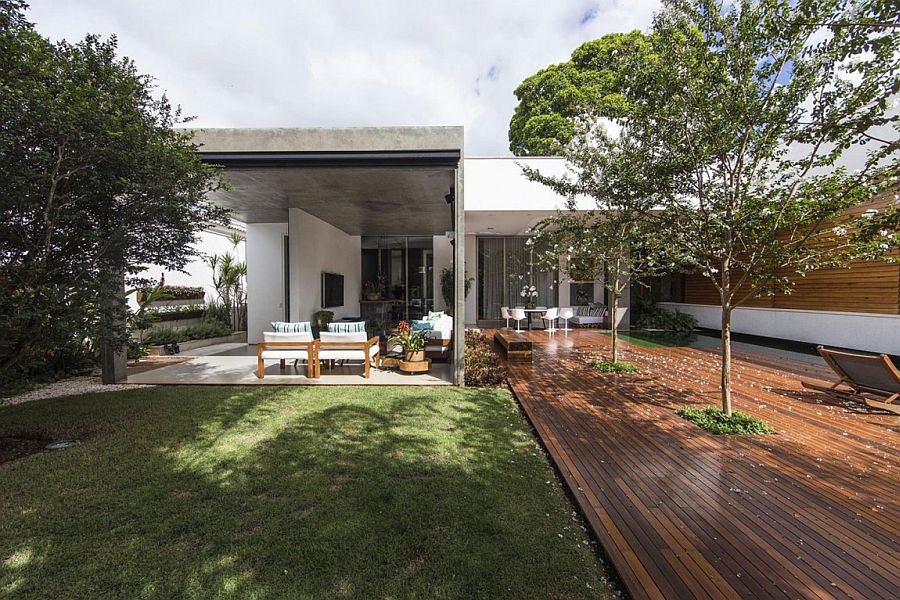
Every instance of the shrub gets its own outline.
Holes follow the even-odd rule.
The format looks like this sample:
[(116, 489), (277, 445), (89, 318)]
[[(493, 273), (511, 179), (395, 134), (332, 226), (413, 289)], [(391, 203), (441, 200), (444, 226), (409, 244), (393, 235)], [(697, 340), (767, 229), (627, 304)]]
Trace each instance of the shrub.
[(168, 285), (164, 285), (156, 288), (148, 287), (138, 289), (138, 299), (145, 297), (154, 289), (158, 290), (160, 300), (202, 299), (205, 294), (204, 288), (200, 287)]
[(329, 323), (332, 323), (334, 319), (334, 312), (329, 310), (320, 310), (314, 313), (313, 318), (314, 324), (321, 329), (326, 329)]
[(175, 330), (169, 327), (157, 327), (144, 335), (143, 342), (149, 346), (155, 346), (176, 343), (184, 340), (182, 331)]
[(465, 330), (465, 349), (464, 353), (465, 375), (465, 382), (468, 387), (496, 387), (505, 384), (507, 380), (507, 371), (504, 363), (494, 350), (490, 341), (480, 330)]
[(610, 361), (596, 360), (591, 363), (591, 367), (598, 372), (607, 373), (637, 373), (638, 369), (634, 364), (623, 361)]
[(637, 321), (637, 326), (641, 328), (650, 329), (661, 329), (671, 333), (677, 337), (685, 337), (689, 336), (697, 325), (696, 319), (691, 315), (677, 311), (679, 310), (671, 311), (656, 305), (652, 305), (643, 308), (640, 316)]
[(690, 407), (684, 406), (675, 413), (683, 418), (714, 434), (739, 435), (770, 434), (773, 430), (767, 423), (755, 417), (739, 411), (734, 411), (730, 417), (725, 415), (720, 408), (711, 406), (703, 408)]
[(220, 302), (212, 302), (205, 305), (202, 316), (204, 321), (214, 321), (229, 324), (231, 323), (231, 310), (227, 304)]
[(230, 335), (232, 332), (231, 328), (228, 324), (217, 321), (205, 320), (200, 323), (188, 326), (180, 330), (175, 330), (168, 327), (160, 327), (154, 329), (144, 336), (144, 344), (152, 346), (183, 342), (186, 341), (219, 337)]

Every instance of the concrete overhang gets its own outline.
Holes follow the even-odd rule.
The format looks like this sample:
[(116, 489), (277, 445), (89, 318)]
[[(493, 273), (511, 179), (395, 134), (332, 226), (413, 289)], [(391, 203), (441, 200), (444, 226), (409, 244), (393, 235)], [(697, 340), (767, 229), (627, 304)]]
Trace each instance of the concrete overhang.
[(455, 170), (462, 167), (463, 127), (391, 127), (383, 128), (301, 129), (195, 129), (195, 142), (199, 144), (201, 157), (207, 162), (223, 166), (232, 189), (211, 194), (209, 200), (233, 211), (235, 218), (246, 223), (287, 222), (288, 208), (299, 208), (353, 235), (441, 235), (452, 228), (451, 210), (445, 199), (455, 181)]

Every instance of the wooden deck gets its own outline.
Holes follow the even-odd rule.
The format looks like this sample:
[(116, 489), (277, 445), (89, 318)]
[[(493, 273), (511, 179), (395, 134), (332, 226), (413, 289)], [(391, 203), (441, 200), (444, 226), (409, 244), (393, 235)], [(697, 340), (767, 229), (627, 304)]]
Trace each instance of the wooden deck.
[(534, 343), (534, 364), (510, 364), (510, 385), (633, 598), (894, 598), (900, 589), (900, 520), (897, 435), (900, 419), (862, 406), (829, 404), (823, 396), (800, 388), (799, 377), (830, 379), (827, 369), (786, 359), (736, 352), (733, 378), (735, 407), (767, 420), (778, 432), (768, 436), (712, 436), (673, 414), (681, 405), (718, 405), (718, 354), (711, 350), (680, 348), (647, 348), (623, 342), (625, 358), (642, 368), (638, 375), (602, 375), (585, 366), (590, 357), (608, 356), (609, 338), (596, 330), (553, 334), (537, 331), (528, 334)]

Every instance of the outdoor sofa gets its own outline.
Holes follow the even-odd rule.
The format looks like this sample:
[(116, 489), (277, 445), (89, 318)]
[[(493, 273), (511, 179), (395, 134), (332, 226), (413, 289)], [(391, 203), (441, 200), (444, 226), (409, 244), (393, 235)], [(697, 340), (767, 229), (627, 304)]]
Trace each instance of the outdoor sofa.
[(321, 363), (326, 360), (331, 365), (335, 361), (362, 361), (364, 377), (369, 378), (371, 365), (378, 365), (380, 360), (379, 337), (368, 338), (365, 329), (365, 322), (329, 324), (330, 331), (321, 331), (318, 339), (314, 339), (309, 322), (288, 323), (284, 322), (273, 322), (272, 326), (276, 331), (262, 333), (264, 340), (257, 345), (258, 366), (257, 375), (260, 379), (264, 378), (264, 364), (266, 360), (279, 360), (281, 369), (285, 369), (285, 362), (289, 360), (306, 362), (307, 368), (307, 377), (314, 378), (321, 376)]
[(607, 306), (600, 304), (592, 304), (574, 307), (575, 311), (575, 315), (568, 320), (569, 324), (579, 327), (601, 327), (605, 323), (607, 311)]

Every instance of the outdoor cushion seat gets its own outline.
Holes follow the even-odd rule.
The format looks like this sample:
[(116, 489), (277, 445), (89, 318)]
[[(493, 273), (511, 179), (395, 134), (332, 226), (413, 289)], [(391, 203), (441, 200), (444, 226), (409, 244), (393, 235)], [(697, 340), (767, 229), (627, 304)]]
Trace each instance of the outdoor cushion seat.
[(432, 325), (432, 329), (423, 331), (425, 338), (425, 354), (431, 358), (445, 358), (449, 356), (451, 345), (453, 326), (453, 317), (442, 313), (434, 313), (431, 321)]
[(364, 368), (364, 377), (368, 378), (370, 374), (370, 367), (373, 360), (377, 365), (380, 357), (379, 337), (367, 338), (366, 331), (343, 333), (327, 332), (323, 331), (315, 344), (315, 376), (319, 376), (321, 372), (321, 361), (344, 360), (362, 361)]
[(580, 306), (576, 308), (576, 314), (568, 321), (573, 325), (581, 327), (598, 326), (602, 326), (605, 320), (605, 316), (607, 311), (607, 307), (603, 305), (591, 305), (587, 306)]
[(307, 364), (307, 376), (311, 378), (314, 374), (315, 353), (314, 342), (311, 331), (288, 332), (263, 332), (263, 341), (257, 345), (257, 355), (258, 361), (257, 374), (260, 379), (264, 378), (264, 360), (279, 360), (281, 368), (284, 368), (286, 360), (303, 361)]

